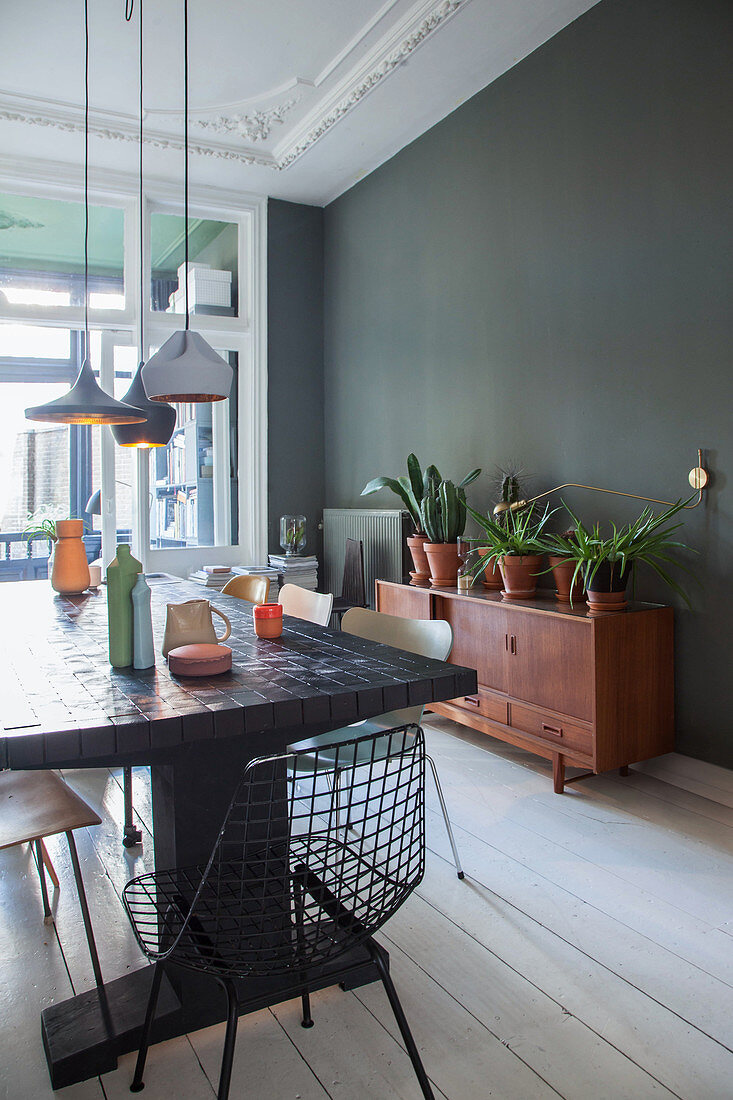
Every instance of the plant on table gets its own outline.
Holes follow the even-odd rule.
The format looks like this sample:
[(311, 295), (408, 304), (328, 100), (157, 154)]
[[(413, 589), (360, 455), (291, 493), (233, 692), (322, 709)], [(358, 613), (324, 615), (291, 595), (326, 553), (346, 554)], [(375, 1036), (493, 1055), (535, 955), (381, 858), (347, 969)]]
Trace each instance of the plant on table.
[(485, 534), (486, 551), (479, 559), (474, 567), (477, 573), (492, 559), (498, 560), (504, 585), (504, 594), (512, 598), (530, 598), (534, 595), (545, 545), (543, 535), (546, 526), (554, 511), (547, 506), (538, 518), (535, 505), (530, 504), (524, 508), (508, 510), (499, 517), (485, 516), (470, 507), (466, 509)]
[(46, 516), (41, 512), (33, 514), (29, 514), (27, 518), (28, 522), (22, 533), (26, 536), (26, 541), (30, 541), (39, 537), (44, 537), (54, 544), (58, 539), (56, 528), (56, 520)]
[(23, 532), (28, 541), (38, 537), (47, 538), (52, 545), (52, 554), (49, 560), (49, 573), (52, 589), (61, 594), (80, 594), (90, 585), (90, 575), (84, 545), (82, 540), (84, 525), (82, 520), (73, 518), (52, 520), (43, 510), (28, 517), (29, 521)]
[[(367, 496), (386, 488), (390, 490), (398, 496), (410, 515), (413, 526), (413, 535), (407, 539), (415, 567), (415, 571), (411, 575), (414, 584), (423, 585), (428, 583), (430, 575), (427, 559), (423, 547), (431, 539), (425, 529), (422, 508), (425, 497), (436, 494), (443, 479), (434, 464), (427, 466), (424, 473), (415, 454), (411, 453), (407, 459), (407, 475), (396, 478), (381, 476), (370, 481), (361, 492), (361, 496)], [(458, 489), (462, 490), (480, 475), (481, 469), (474, 469), (467, 474), (459, 484)], [(463, 499), (465, 505), (465, 493)]]
[(430, 568), (430, 584), (435, 587), (452, 587), (456, 585), (459, 565), (459, 540), (465, 529), (467, 514), (464, 480), (458, 487), (450, 480), (442, 480), (437, 484), (431, 484), (422, 502), (421, 512), (425, 531), (429, 539), (423, 545)]
[(592, 610), (621, 610), (626, 607), (626, 591), (629, 579), (634, 576), (637, 564), (645, 563), (690, 606), (689, 598), (681, 586), (669, 573), (667, 567), (671, 566), (690, 572), (677, 558), (678, 551), (690, 551), (690, 547), (673, 537), (684, 524), (671, 522), (694, 497), (676, 502), (657, 515), (647, 505), (637, 519), (621, 527), (610, 523), (610, 535), (604, 537), (598, 522), (589, 530), (565, 503), (566, 509), (575, 523), (574, 538), (562, 540), (561, 536), (549, 536), (547, 544), (562, 550), (563, 555), (574, 562), (573, 583), (581, 577)]
[(549, 564), (556, 586), (556, 598), (562, 602), (573, 604), (573, 600), (585, 600), (583, 580), (576, 572), (576, 558), (577, 540), (575, 527), (571, 527), (560, 533), (549, 533), (544, 540)]

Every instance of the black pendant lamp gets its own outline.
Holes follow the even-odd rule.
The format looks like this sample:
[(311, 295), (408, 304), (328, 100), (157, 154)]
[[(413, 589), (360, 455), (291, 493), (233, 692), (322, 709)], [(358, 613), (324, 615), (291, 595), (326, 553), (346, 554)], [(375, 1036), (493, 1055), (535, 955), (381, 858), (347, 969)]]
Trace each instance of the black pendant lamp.
[(26, 419), (63, 424), (75, 424), (104, 425), (141, 423), (145, 416), (140, 410), (115, 399), (104, 391), (97, 383), (89, 359), (88, 288), (88, 247), (89, 225), (88, 173), (89, 159), (89, 45), (88, 0), (84, 1), (85, 33), (85, 129), (84, 184), (85, 224), (84, 241), (84, 289), (85, 325), (84, 360), (76, 380), (68, 393), (57, 399), (25, 410)]
[[(147, 449), (167, 445), (171, 438), (176, 423), (176, 411), (169, 404), (151, 401), (146, 393), (142, 375), (144, 363), (141, 359), (131, 385), (123, 399), (125, 403), (138, 409), (145, 415), (145, 422), (119, 425), (112, 428), (112, 435), (119, 446)], [(144, 348), (144, 322), (146, 303), (146, 293), (144, 279), (143, 131), (143, 0), (138, 0), (139, 12), (139, 114), (140, 118), (139, 149), (139, 218), (140, 270), (140, 348)], [(129, 4), (125, 17), (129, 23), (133, 13), (133, 5)]]
[(185, 285), (185, 329), (174, 332), (143, 367), (142, 376), (147, 394), (153, 402), (177, 401), (190, 403), (219, 401), (229, 397), (233, 376), (231, 365), (213, 350), (199, 333), (190, 330), (189, 287), (189, 223), (188, 72), (188, 0), (183, 0), (184, 8), (184, 157)]

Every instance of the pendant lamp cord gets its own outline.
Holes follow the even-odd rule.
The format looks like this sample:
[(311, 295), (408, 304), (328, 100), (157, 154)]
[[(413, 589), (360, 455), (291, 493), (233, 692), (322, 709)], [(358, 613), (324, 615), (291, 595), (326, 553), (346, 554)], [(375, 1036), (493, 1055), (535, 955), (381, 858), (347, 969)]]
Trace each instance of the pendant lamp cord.
[[(139, 326), (140, 332), (140, 360), (144, 359), (144, 326), (145, 304), (144, 265), (144, 208), (143, 185), (143, 124), (144, 110), (143, 87), (143, 0), (138, 0), (139, 12), (139, 247), (140, 301)], [(130, 22), (133, 16), (135, 0), (125, 0), (125, 21)]]
[(189, 142), (188, 129), (189, 95), (188, 16), (188, 0), (184, 0), (184, 201), (185, 245), (184, 266), (185, 274), (185, 309), (186, 315), (185, 330), (188, 331), (190, 326), (189, 297)]
[[(183, 24), (184, 34), (184, 224), (184, 261), (186, 332), (190, 326), (189, 287), (189, 96), (188, 1), (184, 0)], [(143, 232), (144, 228), (143, 209), (143, 19), (142, 0), (138, 0), (140, 12), (139, 47), (139, 82), (140, 144), (139, 167), (140, 189), (140, 260), (141, 282), (140, 317), (141, 345), (141, 358), (143, 343), (143, 318), (145, 306), (145, 297), (143, 284)], [(135, 0), (125, 0), (125, 18), (128, 22), (132, 19)], [(87, 31), (87, 81), (88, 79), (88, 29)], [(85, 0), (85, 12), (88, 1)]]
[(88, 0), (84, 0), (85, 32), (85, 133), (84, 156), (84, 196), (85, 218), (84, 241), (84, 321), (85, 327), (84, 358), (88, 360), (90, 353), (90, 345), (88, 307), (88, 259), (89, 215), (88, 173), (89, 165), (89, 31)]

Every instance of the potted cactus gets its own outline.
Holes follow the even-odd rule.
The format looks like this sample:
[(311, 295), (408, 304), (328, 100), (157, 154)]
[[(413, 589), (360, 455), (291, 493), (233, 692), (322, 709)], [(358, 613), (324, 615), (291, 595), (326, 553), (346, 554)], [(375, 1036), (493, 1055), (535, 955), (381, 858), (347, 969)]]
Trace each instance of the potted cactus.
[(452, 587), (456, 586), (459, 561), (457, 540), (465, 530), (467, 510), (464, 487), (458, 487), (451, 481), (441, 480), (439, 484), (430, 486), (423, 500), (421, 510), (423, 525), (428, 538), (424, 545), (430, 570), (430, 582), (433, 587)]
[[(429, 541), (429, 535), (425, 532), (422, 511), (423, 501), (428, 494), (436, 492), (442, 480), (440, 473), (434, 465), (430, 465), (423, 471), (415, 454), (411, 453), (407, 459), (407, 475), (396, 478), (381, 476), (373, 479), (362, 489), (361, 496), (368, 496), (387, 487), (398, 496), (410, 515), (414, 527), (413, 536), (406, 538), (415, 568), (410, 574), (412, 583), (419, 586), (427, 586), (430, 582), (430, 569), (424, 547), (425, 543)], [(458, 488), (462, 489), (477, 478), (482, 471), (475, 468), (467, 474), (459, 484)]]
[[(510, 462), (496, 468), (496, 485), (499, 499), (492, 513), (501, 525), (506, 526), (507, 521), (506, 516), (513, 506), (518, 506), (526, 494), (520, 480), (523, 476), (523, 470), (514, 463)], [(483, 587), (490, 590), (500, 590), (504, 586), (497, 556), (492, 555), (490, 546), (479, 546), (476, 551), (483, 557), (484, 563)]]

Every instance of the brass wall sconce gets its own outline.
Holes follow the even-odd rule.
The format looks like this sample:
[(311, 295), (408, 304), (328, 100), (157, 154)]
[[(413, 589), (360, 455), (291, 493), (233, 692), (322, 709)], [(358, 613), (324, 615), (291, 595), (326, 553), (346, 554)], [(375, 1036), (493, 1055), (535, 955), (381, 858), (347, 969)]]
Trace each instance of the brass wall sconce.
[[(671, 506), (676, 502), (664, 500), (593, 486), (577, 483), (564, 483), (526, 500), (517, 501), (511, 504), (504, 502), (497, 504), (493, 511), (493, 515), (499, 515), (509, 510), (515, 511), (523, 508), (562, 489), (573, 487), (664, 505)], [(691, 487), (697, 491), (697, 499), (692, 503), (683, 506), (687, 509), (697, 508), (702, 501), (704, 489), (709, 485), (710, 474), (703, 464), (702, 450), (697, 449), (698, 463), (689, 473), (688, 478)]]

